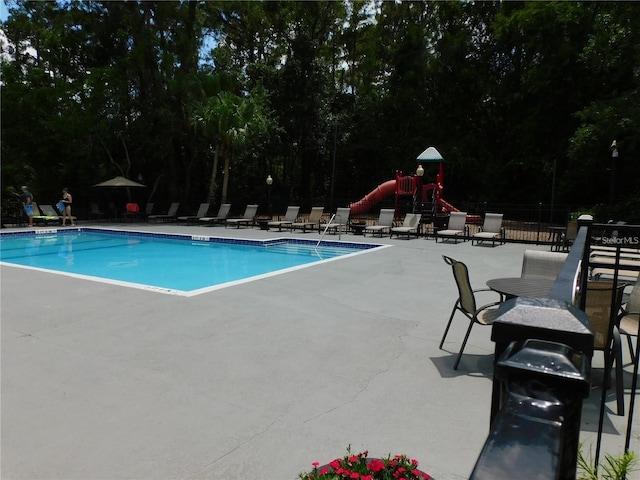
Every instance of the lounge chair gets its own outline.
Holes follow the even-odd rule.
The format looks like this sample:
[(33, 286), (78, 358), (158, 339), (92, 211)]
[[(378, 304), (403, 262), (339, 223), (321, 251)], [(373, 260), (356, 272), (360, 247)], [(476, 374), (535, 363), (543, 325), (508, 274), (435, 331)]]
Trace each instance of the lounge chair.
[(468, 228), (466, 225), (467, 212), (451, 212), (449, 218), (448, 227), (444, 230), (436, 231), (434, 236), (437, 244), (438, 238), (453, 238), (456, 245), (458, 239), (461, 238), (465, 241), (468, 236)]
[(211, 226), (225, 222), (227, 218), (232, 204), (226, 203), (220, 205), (218, 212), (215, 217), (203, 217), (198, 220), (204, 223), (207, 225)]
[(487, 213), (485, 216), (481, 231), (472, 235), (472, 245), (476, 242), (492, 241), (492, 246), (495, 246), (496, 239), (503, 245), (505, 242), (505, 232), (502, 226), (503, 214)]
[(37, 225), (60, 224), (60, 218), (54, 210), (55, 215), (45, 215), (41, 214), (40, 210), (36, 202), (32, 202), (33, 210), (33, 222), (34, 226)]
[[(49, 219), (49, 221), (53, 220), (57, 222), (62, 222), (63, 217), (56, 211), (52, 205), (40, 205), (40, 209), (45, 217)], [(72, 223), (75, 224), (77, 223), (77, 219), (74, 215), (71, 218)], [(35, 215), (34, 220), (35, 222)], [(34, 210), (35, 212), (35, 207)]]
[(393, 222), (395, 214), (395, 209), (381, 209), (377, 223), (377, 225), (366, 226), (363, 232), (363, 236), (366, 236), (366, 233), (370, 233), (374, 235), (377, 233), (379, 233), (381, 237), (383, 233), (388, 232), (390, 233), (390, 230), (393, 226)]
[(336, 233), (342, 230), (346, 232), (349, 224), (350, 208), (348, 207), (342, 207), (338, 208), (332, 222), (322, 225), (321, 229), (330, 232)]
[(298, 216), (299, 211), (300, 207), (298, 206), (288, 206), (287, 210), (285, 214), (284, 220), (273, 221), (269, 221), (267, 224), (269, 228), (273, 228), (278, 227), (279, 231), (282, 231), (282, 226), (287, 226), (295, 222)]
[(298, 229), (302, 229), (304, 234), (308, 228), (312, 229), (319, 228), (323, 213), (325, 207), (313, 207), (306, 221), (298, 222), (293, 223), (288, 226), (292, 231)]
[(184, 222), (188, 224), (192, 223), (192, 222), (196, 223), (207, 214), (211, 203), (201, 203), (196, 214), (193, 216), (181, 216), (177, 217), (177, 223)]
[(235, 218), (227, 219), (225, 223), (225, 228), (230, 225), (234, 225), (239, 229), (241, 225), (253, 225), (258, 208), (258, 205), (254, 204), (252, 205), (247, 205), (244, 213), (241, 218)]
[(449, 330), (451, 323), (456, 311), (462, 312), (469, 319), (469, 324), (453, 368), (457, 370), (462, 355), (472, 328), (474, 324), (485, 325), (492, 325), (497, 316), (498, 308), (491, 308), (499, 306), (500, 300), (478, 307), (477, 304), (476, 294), (480, 292), (491, 292), (491, 289), (479, 289), (473, 290), (470, 283), (468, 269), (465, 264), (454, 259), (443, 255), (444, 262), (451, 266), (458, 291), (458, 298), (455, 303), (439, 346), (441, 350)]
[(147, 202), (145, 206), (145, 211), (143, 215), (148, 221), (148, 217), (153, 214), (154, 204), (153, 202)]
[(91, 201), (90, 205), (90, 209), (91, 209), (89, 217), (91, 219), (101, 219), (106, 217), (105, 213), (101, 211), (97, 203)]
[(390, 238), (395, 234), (399, 236), (402, 235), (407, 235), (407, 240), (412, 235), (418, 236), (418, 229), (420, 225), (421, 214), (417, 214), (407, 213), (404, 218), (402, 226), (398, 227), (392, 227), (390, 230)]
[(166, 214), (154, 215), (148, 215), (148, 220), (156, 223), (161, 222), (168, 222), (173, 221), (177, 219), (177, 212), (180, 204), (177, 202), (175, 202), (170, 205), (168, 212)]

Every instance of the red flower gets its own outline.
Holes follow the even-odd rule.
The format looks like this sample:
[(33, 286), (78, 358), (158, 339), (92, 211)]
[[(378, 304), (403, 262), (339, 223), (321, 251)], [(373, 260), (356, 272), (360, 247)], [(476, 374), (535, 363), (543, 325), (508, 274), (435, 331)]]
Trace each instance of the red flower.
[(320, 473), (321, 477), (323, 475), (325, 475), (329, 472), (329, 468), (325, 467), (326, 468), (321, 469), (319, 473)]
[(316, 468), (319, 466), (319, 462), (313, 462), (312, 465), (315, 469)]
[(375, 473), (384, 470), (385, 466), (384, 462), (380, 460), (376, 459), (373, 459), (368, 465), (369, 470)]
[(358, 461), (358, 457), (356, 456), (350, 456), (349, 458), (349, 462), (353, 463), (357, 463)]
[(333, 468), (333, 469), (337, 469), (340, 465), (339, 459), (336, 459), (329, 463), (329, 466)]
[(417, 467), (419, 464), (419, 462), (417, 460), (413, 459), (410, 460), (411, 464)]
[(360, 478), (360, 474), (358, 472), (354, 472), (352, 473), (351, 473), (350, 477), (351, 479), (355, 479), (356, 480)]

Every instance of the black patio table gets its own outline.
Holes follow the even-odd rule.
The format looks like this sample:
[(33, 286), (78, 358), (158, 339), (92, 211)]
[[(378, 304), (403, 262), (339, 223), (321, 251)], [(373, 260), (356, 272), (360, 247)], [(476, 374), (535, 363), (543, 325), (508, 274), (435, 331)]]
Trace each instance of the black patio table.
[(522, 297), (547, 298), (556, 280), (547, 278), (531, 276), (532, 277), (524, 277), (502, 278), (488, 280), (486, 284), (488, 288), (506, 296), (507, 298)]

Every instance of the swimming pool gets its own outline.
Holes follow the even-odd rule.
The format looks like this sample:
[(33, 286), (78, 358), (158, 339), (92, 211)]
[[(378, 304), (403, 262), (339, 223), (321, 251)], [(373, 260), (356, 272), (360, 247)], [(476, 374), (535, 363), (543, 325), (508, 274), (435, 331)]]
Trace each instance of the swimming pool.
[(324, 241), (318, 246), (316, 241), (282, 238), (259, 241), (192, 235), (182, 235), (85, 228), (67, 230), (49, 229), (36, 230), (36, 233), (7, 233), (0, 235), (0, 264), (40, 270), (176, 295), (191, 296), (244, 282), (287, 272), (312, 265), (362, 253), (385, 247), (377, 244)]

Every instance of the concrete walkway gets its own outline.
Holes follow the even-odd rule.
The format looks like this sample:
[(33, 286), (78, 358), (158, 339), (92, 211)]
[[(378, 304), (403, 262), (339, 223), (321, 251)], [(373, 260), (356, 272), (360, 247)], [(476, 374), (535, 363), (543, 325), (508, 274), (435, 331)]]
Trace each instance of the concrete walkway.
[[(444, 253), (468, 264), (474, 288), (480, 288), (492, 277), (519, 276), (523, 250), (549, 248), (511, 243), (493, 248), (415, 239), (370, 239), (393, 247), (187, 298), (10, 267), (1, 266), (2, 479), (293, 479), (316, 460), (322, 464), (342, 455), (349, 444), (353, 451), (368, 449), (372, 456), (403, 453), (419, 460), (422, 469), (440, 480), (468, 478), (488, 433), (493, 351), (489, 328), (474, 327), (458, 372), (451, 369), (467, 323), (462, 317), (455, 320), (443, 352), (437, 347), (457, 294), (450, 267), (441, 260)], [(162, 225), (134, 225), (136, 229), (251, 238), (270, 238), (287, 234), (270, 231)], [(615, 401), (610, 395), (605, 424), (604, 451), (617, 455), (623, 448), (627, 417), (614, 416)], [(595, 448), (600, 389), (595, 386), (583, 413), (582, 442)], [(632, 372), (625, 346), (626, 407)], [(640, 437), (636, 428), (631, 449), (640, 454)], [(295, 234), (303, 238), (318, 238), (317, 233)], [(362, 237), (347, 235), (342, 239), (362, 241)], [(595, 367), (601, 366), (601, 354), (595, 354)]]

